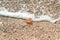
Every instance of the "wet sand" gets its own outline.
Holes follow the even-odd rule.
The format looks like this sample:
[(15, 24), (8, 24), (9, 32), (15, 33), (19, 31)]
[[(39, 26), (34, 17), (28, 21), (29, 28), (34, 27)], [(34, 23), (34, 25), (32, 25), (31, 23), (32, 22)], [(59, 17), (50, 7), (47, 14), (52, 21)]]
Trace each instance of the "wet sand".
[[(22, 19), (18, 19), (18, 18), (4, 17), (4, 16), (0, 16), (0, 40), (60, 40), (60, 20), (55, 23), (52, 23), (47, 21), (41, 21), (41, 22), (33, 22), (33, 25), (27, 24), (26, 21)], [(24, 1), (22, 1), (20, 0), (21, 2), (17, 2), (20, 3), (20, 4), (17, 5), (17, 4), (15, 4), (16, 3), (16, 0), (15, 1), (14, 0), (12, 1), (12, 0), (9, 0), (10, 2), (6, 2), (7, 5), (6, 6), (4, 2), (2, 2), (0, 3), (0, 8), (1, 6), (4, 7), (10, 11), (14, 11), (15, 12), (15, 11), (19, 11), (21, 9), (21, 6), (23, 6), (23, 5), (21, 5), (22, 2), (24, 4)], [(52, 1), (52, 4), (49, 3), (51, 1), (46, 0), (48, 2), (46, 3), (47, 5), (44, 6), (46, 7), (46, 10), (48, 14), (48, 12), (54, 13), (54, 12), (57, 13), (57, 12), (60, 12), (60, 11), (58, 11), (60, 7), (57, 6), (55, 7), (54, 4), (56, 2)], [(25, 0), (25, 2), (28, 2), (26, 4), (29, 5), (28, 8), (26, 8), (25, 10), (30, 8), (29, 12), (34, 13), (34, 9), (37, 6), (38, 2), (35, 1), (35, 2), (34, 1), (32, 3), (34, 2), (35, 3), (36, 2), (37, 4), (34, 5), (33, 4), (31, 5), (31, 4), (27, 4), (30, 3), (29, 0)], [(57, 14), (53, 16), (53, 18), (57, 18), (58, 17), (58, 15), (60, 15), (60, 14)], [(42, 14), (38, 9), (37, 13), (41, 13), (40, 15)], [(57, 8), (57, 11), (56, 10), (55, 8)], [(12, 5), (14, 5), (13, 7)], [(36, 8), (39, 9), (39, 8)], [(49, 14), (48, 15), (50, 16)], [(18, 6), (16, 7), (16, 6)], [(12, 8), (14, 8), (12, 9)], [(53, 8), (51, 9), (51, 8)], [(15, 5), (14, 4), (15, 4)], [(49, 5), (48, 4), (49, 4)], [(32, 5), (33, 5), (33, 6)], [(40, 5), (41, 6), (41, 5)], [(50, 6), (51, 5), (51, 6)], [(10, 10), (9, 9), (10, 9)], [(39, 14), (38, 15), (39, 15)], [(45, 14), (46, 15), (46, 14)]]
[(25, 20), (13, 18), (5, 17), (0, 16), (0, 22), (1, 20), (0, 25), (0, 40), (60, 40), (60, 24), (55, 24), (48, 22), (43, 22), (45, 21), (39, 22), (33, 22), (33, 25), (30, 25), (25, 22)]

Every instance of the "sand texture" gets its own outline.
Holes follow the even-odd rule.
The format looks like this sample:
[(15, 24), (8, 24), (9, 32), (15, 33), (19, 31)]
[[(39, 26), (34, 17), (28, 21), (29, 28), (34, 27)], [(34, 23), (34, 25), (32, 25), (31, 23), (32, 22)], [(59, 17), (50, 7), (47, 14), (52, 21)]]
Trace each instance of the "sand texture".
[[(0, 40), (60, 40), (60, 20), (59, 20), (54, 23), (49, 22), (44, 20), (39, 22), (31, 22), (34, 24), (31, 25), (26, 23), (26, 20), (21, 19), (17, 18), (6, 17), (4, 16), (0, 16)], [(5, 7), (8, 11), (12, 12), (16, 12), (20, 10), (29, 12), (33, 14), (35, 14), (36, 17), (42, 15), (42, 14), (47, 15), (48, 15), (55, 19), (59, 17), (60, 15), (60, 1), (58, 0), (42, 0), (44, 1), (36, 0), (0, 0), (0, 7)], [(52, 14), (54, 16), (51, 16)], [(41, 2), (41, 3), (40, 4), (40, 2)], [(42, 9), (43, 9), (43, 10), (42, 11)], [(5, 14), (6, 14), (6, 13), (5, 12)]]
[(0, 16), (0, 22), (1, 20), (0, 25), (0, 40), (60, 40), (60, 24), (54, 24), (46, 21), (44, 22), (45, 21), (39, 22), (33, 22), (33, 25), (30, 25), (25, 22), (25, 20), (13, 18), (4, 17)]

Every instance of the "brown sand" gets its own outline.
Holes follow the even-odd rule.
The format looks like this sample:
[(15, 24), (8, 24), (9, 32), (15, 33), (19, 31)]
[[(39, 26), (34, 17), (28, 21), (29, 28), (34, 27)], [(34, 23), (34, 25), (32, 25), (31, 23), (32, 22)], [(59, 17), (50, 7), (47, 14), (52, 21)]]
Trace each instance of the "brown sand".
[(1, 20), (0, 25), (0, 40), (60, 40), (60, 25), (59, 24), (55, 24), (48, 22), (33, 22), (33, 25), (30, 25), (25, 22), (25, 20), (13, 18), (4, 17), (0, 16), (0, 22)]
[[(25, 22), (25, 20), (22, 19), (17, 19), (17, 18), (3, 17), (3, 16), (0, 16), (0, 40), (60, 40), (60, 20), (53, 24), (54, 23), (46, 22), (46, 21), (45, 22), (44, 21), (43, 22), (33, 22), (33, 25), (30, 25)], [(5, 7), (6, 9), (11, 9), (9, 11), (19, 11), (21, 9), (21, 6), (23, 6), (23, 5), (21, 5), (21, 3), (24, 4), (24, 1), (20, 0), (20, 2), (18, 2), (18, 4), (15, 4), (16, 3), (16, 0), (10, 0), (8, 2), (6, 2), (6, 5), (5, 2), (2, 2), (0, 3), (0, 7), (2, 6), (2, 7)], [(46, 7), (47, 14), (48, 12), (51, 12), (52, 13), (55, 12), (55, 13), (60, 12), (59, 8), (60, 9), (60, 6), (59, 7), (57, 6), (55, 7), (55, 4), (54, 4), (56, 2), (52, 1), (52, 4), (49, 4), (50, 1), (46, 0), (46, 4), (45, 7)], [(26, 4), (28, 5), (28, 8), (30, 13), (31, 12), (34, 13), (34, 10), (37, 10), (37, 12), (36, 13), (38, 13), (39, 16), (39, 13), (42, 13), (40, 12), (39, 7), (38, 8), (34, 9), (37, 5), (38, 4), (38, 7), (39, 5), (38, 2), (36, 2), (37, 0), (36, 1), (33, 0), (32, 3), (30, 4), (29, 0), (25, 0)], [(60, 14), (57, 14), (57, 16), (55, 15), (53, 17), (57, 18), (58, 15), (60, 15)], [(2, 0), (0, 0), (1, 2)], [(25, 10), (27, 10), (27, 8)], [(57, 10), (55, 8), (57, 8)], [(33, 3), (33, 2), (35, 2)], [(12, 9), (12, 8), (14, 8)], [(48, 15), (50, 15), (48, 14)], [(33, 3), (33, 4), (32, 3)], [(34, 3), (35, 3), (35, 4)], [(37, 4), (36, 4), (37, 3)], [(31, 4), (32, 4), (32, 5)], [(48, 5), (49, 4), (49, 5)], [(33, 5), (33, 6), (32, 6)], [(41, 5), (40, 5), (41, 6)], [(52, 9), (51, 8), (52, 8)], [(41, 15), (41, 14), (40, 14)]]

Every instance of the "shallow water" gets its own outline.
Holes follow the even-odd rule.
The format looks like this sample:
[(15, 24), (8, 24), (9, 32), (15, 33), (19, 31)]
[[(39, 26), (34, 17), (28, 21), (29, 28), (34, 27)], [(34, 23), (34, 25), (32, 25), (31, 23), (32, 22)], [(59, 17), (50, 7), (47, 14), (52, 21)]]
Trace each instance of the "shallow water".
[[(60, 12), (58, 12), (58, 11), (60, 7), (58, 7), (59, 6), (58, 4), (60, 4), (59, 2), (59, 0), (58, 0), (55, 2), (55, 0), (49, 0), (49, 1), (46, 0), (46, 1), (45, 0), (40, 0), (39, 2), (38, 0), (35, 1), (34, 0), (31, 1), (31, 0), (25, 0), (25, 1), (21, 0), (20, 1), (19, 0), (16, 1), (16, 0), (4, 0), (4, 1), (0, 1), (0, 4), (2, 7), (0, 8), (0, 15), (2, 15), (2, 16), (9, 16), (10, 17), (22, 18), (23, 19), (31, 18), (33, 21), (42, 21), (42, 20), (45, 20), (50, 22), (55, 23), (56, 21), (60, 20), (60, 16), (59, 15), (60, 15)], [(51, 1), (53, 1), (51, 2)], [(56, 9), (58, 9), (56, 10)], [(55, 17), (57, 17), (55, 18)], [(58, 5), (58, 6), (57, 6)], [(56, 6), (56, 7), (55, 6)], [(58, 7), (58, 8), (57, 7)], [(16, 12), (15, 12), (16, 11)]]

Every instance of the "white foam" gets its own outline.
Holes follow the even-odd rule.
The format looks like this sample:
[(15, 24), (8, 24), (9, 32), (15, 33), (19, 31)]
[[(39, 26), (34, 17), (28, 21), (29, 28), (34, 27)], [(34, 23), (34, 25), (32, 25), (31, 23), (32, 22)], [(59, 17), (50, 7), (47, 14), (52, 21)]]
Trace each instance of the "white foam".
[(34, 21), (39, 21), (46, 20), (51, 22), (54, 23), (59, 20), (60, 20), (60, 16), (58, 19), (53, 19), (49, 16), (47, 15), (42, 15), (38, 18), (35, 18), (34, 14), (28, 13), (29, 12), (24, 12), (18, 11), (20, 12), (8, 12), (4, 7), (3, 9), (5, 10), (0, 10), (0, 15), (4, 16), (8, 16), (12, 17), (21, 18), (25, 19), (30, 18)]
[(2, 23), (4, 22), (0, 21), (0, 25), (4, 24)]

